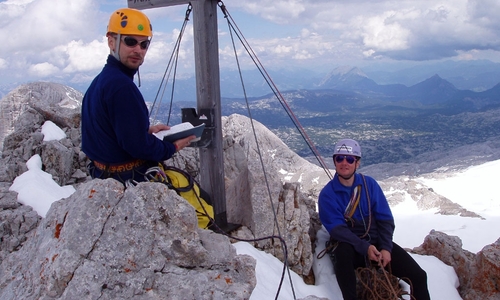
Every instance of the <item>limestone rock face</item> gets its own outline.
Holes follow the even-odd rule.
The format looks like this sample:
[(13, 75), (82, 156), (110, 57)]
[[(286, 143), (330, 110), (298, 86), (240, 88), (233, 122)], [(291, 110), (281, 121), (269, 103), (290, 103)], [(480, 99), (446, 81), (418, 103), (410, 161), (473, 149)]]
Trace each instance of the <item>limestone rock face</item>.
[(479, 299), (491, 300), (500, 299), (500, 239), (494, 243), (483, 248), (479, 253), (475, 254), (463, 249), (461, 239), (455, 236), (449, 236), (444, 233), (436, 231), (431, 231), (421, 246), (413, 249), (413, 252), (423, 255), (432, 255), (447, 264), (453, 267), (458, 277), (460, 284), (459, 292), (463, 298), (468, 300)]
[(41, 218), (30, 206), (21, 205), (17, 200), (17, 193), (8, 191), (10, 184), (0, 183), (0, 263), (12, 252), (19, 250), (30, 234), (30, 232), (37, 227)]
[(70, 197), (54, 203), (47, 215), (21, 249), (8, 256), (0, 265), (0, 299), (77, 299), (83, 296), (89, 299), (248, 299), (256, 284), (255, 273), (255, 260), (249, 256), (238, 255), (227, 237), (209, 231), (198, 229), (194, 210), (186, 201), (161, 183), (142, 183), (135, 187), (125, 189), (119, 182), (110, 179), (90, 181), (84, 184)]
[[(258, 122), (254, 122), (259, 148), (251, 131), (252, 127), (248, 118), (238, 115), (232, 115), (223, 119), (223, 123), (225, 136), (224, 147), (226, 186), (226, 197), (228, 222), (242, 225), (252, 232), (251, 236), (246, 236), (247, 239), (260, 239), (253, 244), (258, 248), (272, 254), (282, 261), (286, 260), (291, 269), (300, 275), (307, 276), (311, 271), (313, 259), (311, 254), (313, 241), (310, 232), (316, 212), (314, 200), (304, 194), (299, 183), (289, 183), (280, 176), (280, 168), (297, 171), (301, 162), (309, 164), (293, 153), (273, 134)], [(274, 237), (281, 236), (286, 244), (288, 250), (285, 256), (283, 244)], [(311, 172), (318, 169), (311, 168)]]
[(500, 238), (496, 242), (483, 248), (476, 256), (475, 262), (475, 268), (477, 272), (475, 276), (471, 276), (471, 283), (470, 285), (471, 289), (464, 295), (464, 299), (500, 299)]
[[(262, 124), (254, 120), (252, 125), (250, 118), (240, 115), (235, 114), (222, 118), (223, 135), (234, 140), (234, 143), (242, 147), (245, 159), (258, 165), (259, 169), (262, 170), (262, 166), (260, 166), (260, 156), (263, 160), (262, 163), (270, 176), (279, 177), (282, 182), (296, 182), (300, 183), (302, 192), (307, 195), (316, 196), (324, 185), (330, 180), (327, 174), (321, 167), (309, 162), (295, 153), (274, 134)], [(253, 128), (255, 128), (256, 139), (253, 133)]]
[[(289, 173), (280, 172), (280, 167), (295, 172), (305, 173), (308, 165), (312, 175), (315, 171), (320, 174), (324, 171), (318, 167), (312, 165), (298, 156), (271, 132), (260, 123), (255, 122), (256, 133), (259, 143), (259, 150), (251, 129), (250, 119), (240, 115), (223, 116), (223, 128), (224, 138), (223, 145), (227, 219), (229, 223), (241, 225), (241, 229), (231, 234), (238, 238), (249, 242), (259, 249), (268, 252), (282, 261), (287, 257), (288, 266), (299, 275), (306, 276), (311, 274), (313, 258), (312, 253), (315, 234), (321, 225), (318, 218), (313, 197), (308, 197), (302, 184), (291, 182), (285, 178)], [(199, 174), (199, 163), (196, 158), (198, 149), (184, 149), (166, 163), (176, 166), (188, 171), (195, 177)], [(287, 247), (287, 255), (284, 255), (283, 244), (277, 236), (281, 236)]]
[(70, 87), (55, 83), (41, 82), (35, 82), (19, 86), (0, 100), (0, 153), (2, 150), (4, 138), (11, 133), (20, 128), (21, 122), (16, 128), (14, 125), (19, 117), (28, 109), (34, 109), (46, 119), (50, 119), (60, 127), (78, 127), (80, 123), (80, 113), (81, 101), (84, 95)]
[[(311, 165), (291, 151), (273, 134), (258, 122), (255, 124), (266, 168), (264, 171), (257, 153), (257, 146), (251, 133), (249, 119), (243, 116), (234, 115), (228, 118), (224, 148), (228, 221), (240, 225), (248, 229), (246, 237), (250, 239), (265, 238), (254, 244), (259, 248), (275, 255), (283, 261), (285, 260), (282, 244), (271, 236), (283, 236), (287, 246), (287, 260), (292, 269), (299, 274), (306, 275), (311, 272), (312, 260), (312, 245), (311, 236), (313, 227), (309, 221), (316, 213), (313, 199), (304, 196), (302, 191), (303, 185), (287, 182), (281, 168), (302, 173)], [(54, 180), (61, 185), (74, 184), (75, 188), (91, 179), (86, 173), (86, 157), (80, 148), (81, 140), (80, 127), (71, 122), (75, 110), (79, 112), (79, 105), (67, 110), (60, 110), (58, 114), (46, 113), (62, 102), (61, 90), (55, 85), (38, 83), (20, 87), (11, 94), (24, 99), (25, 107), (15, 112), (17, 116), (12, 122), (12, 126), (15, 130), (5, 138), (0, 169), (0, 181), (7, 185), (27, 170), (25, 162), (35, 154), (39, 154), (42, 160), (44, 171), (52, 175)], [(187, 148), (177, 154), (167, 162), (187, 171), (196, 178), (199, 173), (198, 149)], [(48, 120), (58, 124), (68, 136), (58, 141), (43, 141), (42, 126)], [(10, 251), (19, 248), (26, 239), (24, 233), (16, 237), (17, 242), (6, 248)], [(12, 208), (8, 211), (15, 216), (22, 216), (21, 210)], [(27, 228), (34, 229), (37, 225), (30, 223)], [(39, 99), (35, 104), (28, 99)]]
[[(81, 174), (85, 171), (85, 156), (81, 150), (80, 118), (82, 94), (71, 88), (57, 83), (35, 82), (20, 86), (5, 96), (0, 102), (0, 152), (6, 164), (0, 164), (0, 182), (10, 182), (26, 170), (25, 162), (35, 154), (40, 154), (46, 171), (54, 176), (54, 180), (61, 185), (79, 183), (87, 178)], [(43, 142), (44, 136), (41, 132), (41, 128), (45, 121), (51, 121), (60, 127), (66, 133), (67, 137), (59, 141)]]
[(57, 141), (43, 141), (44, 137), (41, 131), (42, 125), (47, 121), (53, 121), (45, 118), (35, 110), (30, 108), (22, 113), (16, 121), (15, 125), (22, 123), (24, 124), (21, 129), (15, 131), (4, 139), (2, 158), (4, 163), (0, 164), (0, 181), (5, 182), (12, 182), (18, 176), (27, 170), (25, 163), (35, 154), (40, 154), (46, 172), (52, 175), (55, 181), (61, 185), (80, 183), (91, 178), (85, 176), (86, 168), (86, 156), (81, 150), (81, 136), (79, 127), (75, 128), (64, 127), (63, 130), (67, 137)]

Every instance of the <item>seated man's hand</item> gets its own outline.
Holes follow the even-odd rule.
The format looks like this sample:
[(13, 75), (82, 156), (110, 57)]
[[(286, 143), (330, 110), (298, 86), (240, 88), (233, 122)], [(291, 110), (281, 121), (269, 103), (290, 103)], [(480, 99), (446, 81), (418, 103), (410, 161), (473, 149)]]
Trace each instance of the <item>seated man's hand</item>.
[(381, 255), (381, 258), (382, 266), (385, 267), (390, 263), (391, 259), (391, 253), (388, 251), (383, 249), (383, 250), (380, 251)]
[(367, 255), (370, 260), (379, 262), (381, 259), (381, 254), (374, 245), (370, 245), (367, 252)]

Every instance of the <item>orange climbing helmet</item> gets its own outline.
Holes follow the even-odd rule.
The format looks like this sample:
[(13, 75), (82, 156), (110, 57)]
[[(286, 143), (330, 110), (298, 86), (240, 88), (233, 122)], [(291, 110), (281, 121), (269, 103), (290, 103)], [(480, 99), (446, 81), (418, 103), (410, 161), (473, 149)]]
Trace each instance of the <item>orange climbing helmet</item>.
[(136, 35), (143, 36), (152, 37), (152, 26), (150, 22), (148, 17), (142, 12), (138, 10), (129, 8), (121, 8), (112, 13), (109, 22), (107, 32), (122, 35)]

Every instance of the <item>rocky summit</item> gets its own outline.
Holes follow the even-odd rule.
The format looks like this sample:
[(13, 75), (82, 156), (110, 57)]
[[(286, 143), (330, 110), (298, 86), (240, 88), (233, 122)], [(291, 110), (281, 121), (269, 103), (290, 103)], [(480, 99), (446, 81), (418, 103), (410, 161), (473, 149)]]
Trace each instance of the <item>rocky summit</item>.
[[(83, 95), (64, 86), (52, 83), (32, 83), (15, 89), (1, 100), (0, 138), (4, 141), (0, 166), (0, 299), (249, 299), (256, 284), (254, 258), (237, 254), (231, 244), (236, 240), (249, 240), (254, 246), (288, 262), (288, 266), (309, 283), (314, 283), (312, 264), (317, 233), (320, 226), (315, 206), (316, 195), (329, 178), (324, 170), (298, 156), (264, 126), (254, 121), (258, 145), (253, 135), (251, 120), (241, 115), (223, 116), (225, 182), (228, 221), (242, 226), (231, 236), (197, 228), (194, 209), (166, 185), (149, 182), (126, 188), (114, 180), (93, 180), (85, 174), (86, 158), (80, 149), (79, 104)], [(500, 274), (498, 241), (476, 254), (463, 250), (459, 239), (440, 232), (431, 232), (420, 247), (408, 250), (424, 255), (432, 255), (454, 268), (460, 280), (460, 294), (465, 299), (497, 299), (500, 295), (498, 284)], [(44, 218), (40, 217), (31, 207), (18, 203), (16, 193), (8, 190), (15, 178), (26, 171), (26, 161), (36, 154), (40, 155), (44, 169), (59, 185), (72, 185), (76, 191), (67, 198), (54, 202)], [(426, 208), (433, 207), (449, 213), (481, 217), (441, 198), (414, 182), (394, 179), (380, 182), (384, 189), (394, 184), (429, 200), (419, 204)], [(199, 174), (198, 149), (188, 148), (175, 155), (168, 163), (188, 171), (196, 178)], [(47, 121), (55, 122), (66, 134), (66, 138), (56, 141), (44, 141), (41, 127)], [(259, 239), (275, 235), (277, 225), (289, 251), (284, 253), (281, 245), (271, 238)], [(397, 203), (399, 194), (389, 196), (391, 203)]]
[(50, 211), (19, 250), (14, 252), (3, 261), (0, 276), (1, 288), (0, 299), (76, 299), (83, 296), (88, 299), (244, 299), (249, 297), (256, 283), (254, 258), (238, 255), (226, 236), (197, 228), (195, 212), (185, 200), (162, 184), (146, 183), (125, 190), (122, 184), (112, 179), (85, 182), (71, 197), (54, 203)]

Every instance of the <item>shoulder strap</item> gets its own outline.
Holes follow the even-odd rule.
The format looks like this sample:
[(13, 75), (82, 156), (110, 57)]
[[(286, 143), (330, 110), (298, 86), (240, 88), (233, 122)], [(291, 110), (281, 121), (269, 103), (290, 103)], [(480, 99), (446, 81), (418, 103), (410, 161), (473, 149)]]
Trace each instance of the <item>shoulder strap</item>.
[[(344, 213), (344, 218), (345, 216), (346, 221), (350, 221), (353, 222), (352, 217), (359, 204), (361, 196), (361, 185), (357, 185), (354, 189), (349, 202)], [(368, 225), (364, 234), (359, 238), (363, 238), (368, 235), (369, 230), (370, 230), (372, 214), (371, 209), (371, 204), (370, 197), (367, 186), (365, 176), (360, 173), (362, 177), (368, 206), (368, 210), (369, 218)]]
[(370, 229), (372, 216), (371, 208), (371, 204), (370, 197), (367, 186), (365, 177), (364, 175), (360, 173), (361, 177), (362, 175), (363, 182), (365, 189), (366, 196), (368, 204), (368, 208), (369, 218), (368, 225), (366, 229), (366, 232), (360, 237), (363, 238), (368, 235)]
[(348, 220), (349, 219), (351, 219), (353, 215), (359, 204), (361, 193), (361, 185), (359, 185), (354, 188), (350, 200), (345, 210), (344, 214), (344, 218)]

